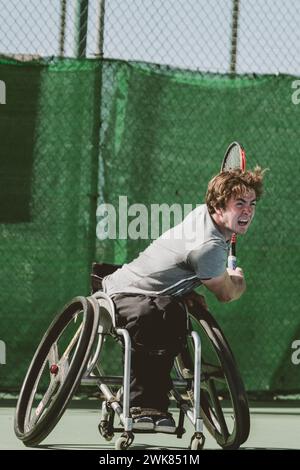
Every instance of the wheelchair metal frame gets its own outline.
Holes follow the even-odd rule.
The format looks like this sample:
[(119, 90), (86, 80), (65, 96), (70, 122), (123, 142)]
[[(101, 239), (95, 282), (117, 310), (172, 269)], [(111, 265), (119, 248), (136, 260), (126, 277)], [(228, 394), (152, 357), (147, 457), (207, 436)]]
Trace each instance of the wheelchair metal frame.
[[(90, 360), (86, 371), (81, 380), (81, 385), (96, 385), (102, 393), (105, 399), (102, 404), (101, 421), (99, 427), (99, 431), (107, 440), (111, 440), (115, 432), (123, 432), (122, 436), (116, 442), (115, 449), (127, 449), (133, 441), (134, 437), (133, 433), (154, 433), (158, 431), (133, 430), (133, 421), (130, 414), (129, 392), (130, 392), (131, 340), (128, 331), (125, 329), (116, 327), (115, 308), (113, 301), (107, 294), (101, 291), (98, 291), (90, 296), (89, 300), (93, 302), (95, 308), (101, 310), (101, 300), (105, 300), (109, 306), (109, 312), (110, 318), (103, 314), (103, 309), (99, 315), (98, 338), (96, 349)], [(193, 407), (191, 407), (187, 401), (183, 399), (178, 389), (187, 389), (188, 385), (188, 380), (180, 378), (173, 380), (173, 386), (172, 393), (176, 401), (180, 411), (178, 425), (174, 433), (177, 437), (181, 438), (185, 431), (183, 427), (185, 415), (194, 426), (195, 432), (192, 437), (190, 447), (193, 449), (202, 449), (204, 444), (203, 425), (203, 421), (200, 416), (200, 388), (201, 366), (201, 342), (200, 337), (197, 332), (192, 331), (191, 335), (194, 344)], [(102, 375), (102, 369), (99, 361), (99, 357), (106, 335), (112, 335), (124, 339), (124, 366), (123, 377), (111, 376)], [(109, 387), (115, 385), (123, 386), (123, 399), (122, 406)], [(118, 415), (123, 428), (114, 428), (113, 421), (115, 412)]]

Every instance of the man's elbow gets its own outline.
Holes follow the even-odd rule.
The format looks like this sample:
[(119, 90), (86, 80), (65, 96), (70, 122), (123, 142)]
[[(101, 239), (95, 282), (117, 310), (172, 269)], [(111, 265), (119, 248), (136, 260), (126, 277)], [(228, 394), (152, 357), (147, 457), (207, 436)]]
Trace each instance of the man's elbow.
[(219, 302), (224, 303), (228, 303), (234, 300), (235, 300), (234, 296), (233, 296), (228, 293), (223, 293), (216, 295), (216, 296)]
[(217, 299), (222, 303), (228, 303), (233, 301), (239, 299), (245, 290), (245, 288), (242, 288), (244, 289), (237, 291), (239, 292), (231, 293), (227, 292), (217, 295)]

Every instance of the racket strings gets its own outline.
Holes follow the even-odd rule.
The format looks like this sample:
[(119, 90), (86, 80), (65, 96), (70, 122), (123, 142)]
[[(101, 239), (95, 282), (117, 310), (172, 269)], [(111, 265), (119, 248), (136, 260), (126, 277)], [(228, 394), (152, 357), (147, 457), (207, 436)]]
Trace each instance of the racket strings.
[(228, 171), (233, 170), (239, 168), (241, 168), (241, 157), (239, 149), (237, 147), (233, 147), (228, 154), (223, 167), (223, 171)]

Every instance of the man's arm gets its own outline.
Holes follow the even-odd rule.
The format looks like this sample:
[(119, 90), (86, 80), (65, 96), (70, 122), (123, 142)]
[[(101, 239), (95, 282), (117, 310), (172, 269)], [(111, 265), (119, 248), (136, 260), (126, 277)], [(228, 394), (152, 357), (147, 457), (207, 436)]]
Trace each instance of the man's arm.
[(223, 274), (217, 277), (206, 280), (202, 280), (203, 285), (204, 285), (211, 291), (212, 291), (220, 302), (229, 302), (238, 299), (242, 295), (246, 288), (246, 285), (242, 269), (237, 267), (235, 270), (227, 269)]

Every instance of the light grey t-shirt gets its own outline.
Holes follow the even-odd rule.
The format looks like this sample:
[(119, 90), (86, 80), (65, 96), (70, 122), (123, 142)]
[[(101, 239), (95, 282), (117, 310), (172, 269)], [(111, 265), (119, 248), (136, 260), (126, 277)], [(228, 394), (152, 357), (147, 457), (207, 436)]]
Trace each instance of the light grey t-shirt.
[(131, 262), (124, 265), (114, 273), (104, 278), (103, 283), (104, 291), (110, 295), (118, 293), (133, 293), (151, 295), (181, 295), (200, 285), (202, 280), (218, 276), (225, 273), (228, 250), (228, 245), (224, 236), (214, 223), (205, 204), (199, 206), (191, 212), (187, 216), (182, 222), (166, 232), (152, 243)]

